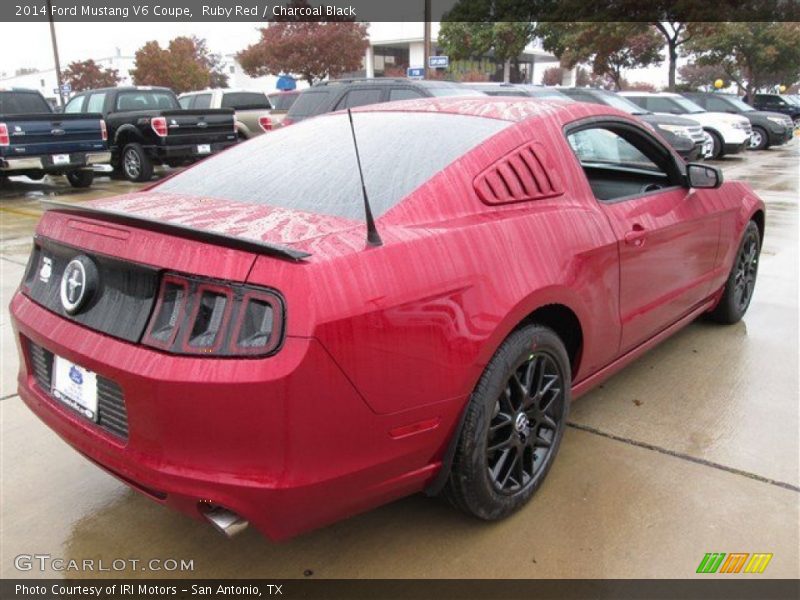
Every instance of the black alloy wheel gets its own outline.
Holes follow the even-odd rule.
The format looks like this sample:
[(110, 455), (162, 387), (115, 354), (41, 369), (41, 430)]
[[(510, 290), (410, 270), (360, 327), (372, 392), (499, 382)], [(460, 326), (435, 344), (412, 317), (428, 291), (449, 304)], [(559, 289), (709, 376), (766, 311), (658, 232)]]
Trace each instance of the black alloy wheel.
[(526, 487), (534, 478), (551, 453), (559, 425), (563, 395), (563, 378), (554, 358), (545, 352), (533, 352), (525, 359), (510, 376), (504, 390), (496, 400), (487, 438), (487, 466), (489, 475), (497, 491), (508, 494), (512, 494)]
[(746, 227), (736, 254), (732, 268), (724, 288), (722, 296), (718, 304), (711, 312), (709, 316), (720, 323), (731, 324), (738, 322), (744, 315), (748, 309), (751, 302), (757, 277), (761, 245), (761, 236), (758, 226), (754, 221), (750, 221)]
[(509, 515), (523, 506), (544, 481), (558, 451), (566, 423), (570, 399), (571, 379), (571, 366), (564, 344), (552, 329), (536, 324), (525, 326), (511, 333), (499, 348), (486, 367), (465, 409), (464, 422), (460, 432), (444, 494), (453, 505), (469, 514), (485, 520), (496, 520)]

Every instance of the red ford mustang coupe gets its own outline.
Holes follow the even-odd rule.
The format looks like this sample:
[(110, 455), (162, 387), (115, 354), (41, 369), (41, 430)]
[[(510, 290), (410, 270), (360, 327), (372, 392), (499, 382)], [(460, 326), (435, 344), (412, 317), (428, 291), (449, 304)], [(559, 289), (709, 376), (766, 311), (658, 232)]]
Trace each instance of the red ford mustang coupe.
[(140, 192), (76, 205), (51, 205), (39, 224), (29, 267), (10, 307), (22, 357), (18, 391), (31, 410), (78, 451), (145, 495), (234, 533), (250, 523), (272, 539), (282, 539), (415, 492), (444, 493), (458, 508), (483, 519), (500, 519), (524, 505), (542, 483), (560, 446), (570, 401), (703, 313), (725, 324), (741, 319), (751, 299), (764, 231), (764, 205), (745, 183), (727, 182), (715, 167), (684, 163), (662, 140), (629, 116), (606, 106), (528, 99), (470, 97), (403, 102), (320, 116), (235, 147)]

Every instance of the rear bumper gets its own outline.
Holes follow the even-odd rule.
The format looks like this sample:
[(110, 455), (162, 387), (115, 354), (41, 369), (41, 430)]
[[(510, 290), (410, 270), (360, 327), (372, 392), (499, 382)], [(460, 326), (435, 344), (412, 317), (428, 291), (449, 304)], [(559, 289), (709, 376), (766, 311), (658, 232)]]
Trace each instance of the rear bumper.
[(72, 153), (68, 154), (70, 163), (55, 165), (51, 155), (30, 156), (9, 158), (0, 158), (0, 171), (7, 172), (15, 172), (36, 171), (50, 173), (62, 173), (98, 164), (110, 163), (111, 159), (111, 151), (100, 151), (102, 152)]
[[(151, 158), (160, 162), (173, 161), (177, 161), (194, 162), (220, 152), (236, 144), (238, 140), (235, 139), (230, 141), (218, 142), (207, 144), (191, 144), (168, 146), (152, 146), (146, 147), (146, 151)], [(198, 147), (206, 145), (210, 147), (210, 152), (201, 153)]]
[[(395, 427), (451, 409), (454, 420), (460, 402), (397, 415), (381, 416), (373, 414), (321, 345), (310, 338), (288, 338), (279, 354), (272, 358), (243, 360), (177, 357), (101, 335), (53, 314), (18, 292), (9, 306), (20, 352), (19, 396), (40, 419), (79, 452), (153, 500), (201, 520), (204, 500), (222, 506), (242, 516), (268, 537), (277, 541), (423, 489), (441, 465), (430, 458), (446, 443), (444, 427), (395, 440), (387, 433)], [(116, 382), (122, 391), (127, 412), (129, 434), (127, 440), (112, 435), (55, 399), (34, 377), (28, 347), (31, 342)]]

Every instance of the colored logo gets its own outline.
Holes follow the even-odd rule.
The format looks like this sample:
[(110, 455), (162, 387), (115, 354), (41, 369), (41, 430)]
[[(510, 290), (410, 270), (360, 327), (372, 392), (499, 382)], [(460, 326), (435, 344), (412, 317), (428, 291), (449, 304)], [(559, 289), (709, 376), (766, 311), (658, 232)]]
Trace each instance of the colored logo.
[(82, 375), (78, 369), (74, 365), (70, 367), (69, 376), (70, 378), (75, 384), (80, 385), (83, 383), (83, 379)]
[(706, 553), (696, 570), (697, 573), (706, 574), (736, 574), (740, 573), (755, 574), (763, 573), (773, 556), (773, 553)]

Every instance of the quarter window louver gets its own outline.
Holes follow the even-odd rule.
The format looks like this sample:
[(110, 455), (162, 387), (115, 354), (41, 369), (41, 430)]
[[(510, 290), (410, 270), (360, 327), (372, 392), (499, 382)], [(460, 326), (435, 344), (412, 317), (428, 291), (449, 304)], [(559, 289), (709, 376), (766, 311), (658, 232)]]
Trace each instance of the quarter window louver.
[(474, 186), (481, 200), (488, 204), (499, 204), (528, 201), (558, 196), (564, 193), (554, 169), (550, 168), (547, 160), (543, 160), (544, 150), (539, 144), (533, 142), (516, 149), (477, 176), (474, 181)]

